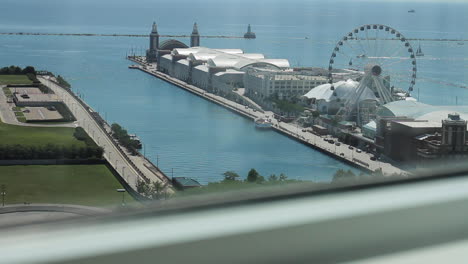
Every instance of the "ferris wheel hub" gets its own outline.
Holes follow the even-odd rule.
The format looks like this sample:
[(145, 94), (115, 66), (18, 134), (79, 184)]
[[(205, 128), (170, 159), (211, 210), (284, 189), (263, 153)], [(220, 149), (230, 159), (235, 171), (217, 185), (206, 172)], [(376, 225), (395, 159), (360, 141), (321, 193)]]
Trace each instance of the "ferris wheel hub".
[(374, 76), (380, 76), (382, 72), (382, 70), (381, 66), (374, 64), (368, 64), (365, 68), (365, 73), (370, 74), (372, 74)]

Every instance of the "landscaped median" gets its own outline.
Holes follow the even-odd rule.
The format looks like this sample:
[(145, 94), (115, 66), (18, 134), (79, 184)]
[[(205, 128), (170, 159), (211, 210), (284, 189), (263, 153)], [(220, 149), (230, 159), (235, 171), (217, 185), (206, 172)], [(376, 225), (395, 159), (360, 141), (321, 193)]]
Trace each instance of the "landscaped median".
[(84, 141), (80, 141), (73, 136), (76, 128), (58, 127), (37, 127), (19, 126), (7, 124), (0, 121), (0, 144), (4, 144), (13, 145), (18, 144), (26, 146), (38, 146), (51, 144), (61, 145), (71, 147), (73, 144), (77, 147), (83, 147), (86, 145)]
[[(25, 166), (19, 165), (14, 166), (0, 166), (0, 184), (5, 186), (5, 204), (19, 204), (30, 203), (35, 204), (39, 203), (72, 204), (105, 207), (120, 206), (122, 201), (122, 193), (117, 193), (117, 189), (123, 188), (111, 172), (106, 165), (29, 165)], [(131, 204), (138, 204), (127, 192), (124, 195), (125, 202)]]

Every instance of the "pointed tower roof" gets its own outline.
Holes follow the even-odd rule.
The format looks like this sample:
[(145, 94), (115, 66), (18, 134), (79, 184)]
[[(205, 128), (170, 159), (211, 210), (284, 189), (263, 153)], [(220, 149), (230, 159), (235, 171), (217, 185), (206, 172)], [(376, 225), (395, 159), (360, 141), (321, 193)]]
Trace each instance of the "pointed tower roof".
[(153, 22), (152, 28), (152, 32), (150, 33), (154, 33), (157, 34), (158, 33), (157, 30), (157, 26), (156, 22)]
[(193, 26), (192, 36), (193, 35), (198, 35), (199, 34), (198, 29), (197, 23), (195, 22)]
[(251, 33), (251, 26), (252, 25), (248, 24), (248, 33)]

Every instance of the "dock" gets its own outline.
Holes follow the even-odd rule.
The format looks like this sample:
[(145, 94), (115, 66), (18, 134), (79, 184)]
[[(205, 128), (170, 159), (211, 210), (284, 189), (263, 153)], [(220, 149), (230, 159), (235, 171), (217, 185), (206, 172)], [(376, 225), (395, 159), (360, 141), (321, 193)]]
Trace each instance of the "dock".
[(278, 121), (273, 118), (274, 113), (269, 111), (260, 111), (250, 108), (217, 95), (208, 92), (202, 89), (172, 77), (170, 75), (157, 71), (155, 63), (149, 64), (139, 57), (126, 57), (131, 61), (137, 64), (133, 69), (137, 69), (172, 84), (193, 94), (223, 107), (233, 112), (253, 121), (258, 118), (269, 118), (273, 120), (273, 124), (272, 129), (277, 132), (287, 136), (301, 143), (317, 150), (329, 156), (366, 172), (373, 172), (381, 169), (384, 175), (400, 174), (407, 175), (407, 172), (387, 162), (379, 160), (371, 160), (372, 154), (364, 152), (358, 152), (355, 148), (343, 143), (338, 144), (332, 144), (324, 140), (330, 138), (330, 135), (323, 136), (317, 135), (304, 130), (296, 125)]

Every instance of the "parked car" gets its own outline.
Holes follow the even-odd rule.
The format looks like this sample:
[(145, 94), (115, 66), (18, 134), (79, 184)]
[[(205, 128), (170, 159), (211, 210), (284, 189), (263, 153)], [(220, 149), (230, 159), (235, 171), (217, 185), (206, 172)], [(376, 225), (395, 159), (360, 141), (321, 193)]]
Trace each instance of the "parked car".
[(358, 153), (359, 153), (363, 152), (359, 149), (356, 149), (357, 154)]
[(376, 161), (376, 157), (375, 156), (371, 156), (370, 158), (371, 160)]
[(340, 146), (342, 144), (338, 142), (335, 143), (336, 146)]
[(351, 146), (347, 147), (351, 150), (355, 149)]

